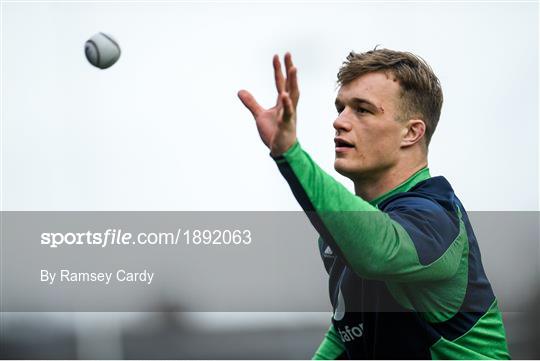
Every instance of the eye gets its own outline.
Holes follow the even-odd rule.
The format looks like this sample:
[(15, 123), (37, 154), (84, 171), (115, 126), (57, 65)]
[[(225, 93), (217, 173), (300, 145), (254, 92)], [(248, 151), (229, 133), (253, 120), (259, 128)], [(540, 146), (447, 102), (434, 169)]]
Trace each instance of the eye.
[(356, 112), (362, 114), (371, 113), (368, 110), (362, 107), (359, 107), (355, 109)]
[(337, 113), (339, 114), (343, 111), (344, 107), (336, 107)]

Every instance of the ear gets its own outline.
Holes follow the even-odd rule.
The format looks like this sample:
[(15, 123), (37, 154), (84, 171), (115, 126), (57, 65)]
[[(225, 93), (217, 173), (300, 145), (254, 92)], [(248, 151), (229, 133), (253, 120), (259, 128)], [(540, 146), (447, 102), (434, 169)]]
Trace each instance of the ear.
[(408, 147), (413, 145), (419, 142), (423, 139), (425, 133), (426, 127), (425, 122), (420, 119), (409, 119), (404, 125), (403, 131), (403, 135), (401, 143), (401, 147)]

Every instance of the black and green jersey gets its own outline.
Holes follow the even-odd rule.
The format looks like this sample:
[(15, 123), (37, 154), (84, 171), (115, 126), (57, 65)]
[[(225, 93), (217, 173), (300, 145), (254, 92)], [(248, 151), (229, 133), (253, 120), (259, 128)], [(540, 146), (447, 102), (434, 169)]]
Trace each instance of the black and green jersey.
[(447, 180), (442, 177), (430, 177), (428, 168), (422, 169), (396, 188), (369, 203), (353, 194), (318, 167), (297, 143), (282, 156), (274, 158), (300, 204), (320, 235), (319, 246), (324, 265), (329, 275), (330, 299), (334, 310), (331, 327), (314, 358), (387, 359), (509, 359), (502, 319), (493, 291), (483, 269), (478, 245), (466, 212)]

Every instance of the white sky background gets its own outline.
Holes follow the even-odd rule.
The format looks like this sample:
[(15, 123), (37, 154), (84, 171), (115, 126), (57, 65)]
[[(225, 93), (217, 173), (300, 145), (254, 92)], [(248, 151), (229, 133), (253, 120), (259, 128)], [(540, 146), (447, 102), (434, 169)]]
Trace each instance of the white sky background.
[[(428, 61), (441, 81), (445, 98), (441, 119), (432, 141), (429, 161), (432, 175), (445, 175), (468, 210), (538, 210), (538, 5), (533, 3), (453, 3), (364, 4), (204, 3), (133, 4), (127, 3), (3, 3), (2, 33), (2, 210), (296, 210), (300, 208), (257, 134), (252, 117), (235, 96), (242, 87), (250, 90), (263, 105), (270, 106), (275, 102), (271, 55), (291, 51), (299, 72), (301, 95), (298, 112), (298, 139), (319, 165), (352, 189), (352, 183), (333, 171), (333, 127), (336, 72), (350, 50), (365, 51), (377, 46), (414, 52)], [(114, 36), (123, 50), (119, 62), (107, 70), (96, 69), (86, 61), (83, 50), (85, 41), (99, 30)]]

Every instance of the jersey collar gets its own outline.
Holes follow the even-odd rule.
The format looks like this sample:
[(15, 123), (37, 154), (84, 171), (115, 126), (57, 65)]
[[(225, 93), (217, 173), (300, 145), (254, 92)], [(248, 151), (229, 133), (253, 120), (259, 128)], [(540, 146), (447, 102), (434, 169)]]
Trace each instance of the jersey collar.
[(368, 202), (374, 206), (378, 206), (381, 202), (390, 197), (396, 194), (410, 190), (413, 187), (420, 182), (430, 178), (429, 167), (425, 167), (418, 171), (401, 184), (387, 192)]

